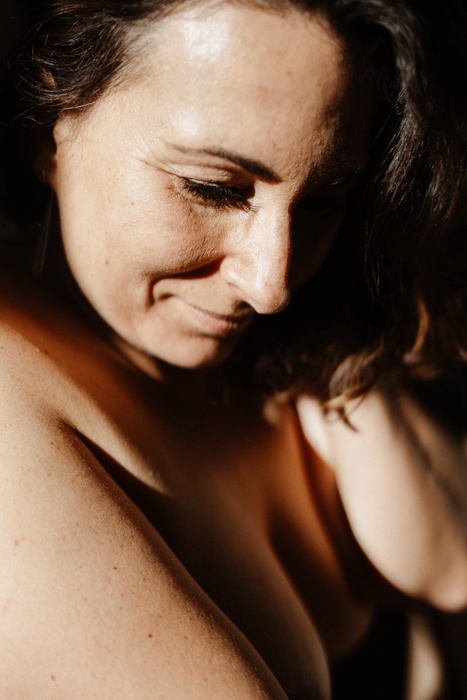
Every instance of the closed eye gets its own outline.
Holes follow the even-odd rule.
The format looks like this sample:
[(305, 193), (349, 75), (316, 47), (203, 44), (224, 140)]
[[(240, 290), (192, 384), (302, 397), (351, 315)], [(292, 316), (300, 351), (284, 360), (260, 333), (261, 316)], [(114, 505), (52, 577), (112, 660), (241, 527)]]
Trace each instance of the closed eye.
[(338, 183), (329, 185), (312, 192), (305, 196), (298, 202), (298, 206), (303, 209), (312, 212), (317, 212), (342, 213), (346, 206), (349, 195), (360, 179), (359, 177), (358, 180), (342, 184)]
[(341, 194), (338, 196), (326, 195), (328, 196), (315, 194), (303, 198), (297, 205), (300, 209), (312, 212), (331, 212), (340, 213), (345, 209), (346, 201), (346, 194)]
[(187, 193), (194, 199), (203, 204), (218, 208), (233, 208), (248, 209), (249, 205), (248, 201), (253, 195), (253, 191), (252, 187), (244, 187), (228, 186), (222, 183), (182, 178), (182, 183), (183, 191)]

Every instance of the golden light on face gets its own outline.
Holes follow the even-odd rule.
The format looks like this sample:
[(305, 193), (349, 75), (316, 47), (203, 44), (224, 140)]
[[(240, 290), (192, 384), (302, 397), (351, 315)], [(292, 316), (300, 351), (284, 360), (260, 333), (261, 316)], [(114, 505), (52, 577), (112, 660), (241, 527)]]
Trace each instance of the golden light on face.
[(124, 341), (144, 354), (183, 367), (200, 367), (220, 363), (232, 350), (256, 315), (275, 313), (286, 306), (294, 290), (314, 274), (326, 256), (339, 227), (347, 195), (367, 156), (373, 101), (371, 91), (359, 83), (341, 43), (321, 21), (294, 11), (281, 16), (255, 7), (225, 4), (214, 6), (201, 4), (172, 15), (146, 36), (144, 53), (129, 84), (105, 95), (81, 122), (62, 117), (55, 129), (56, 153), (51, 156), (47, 169), (58, 198), (64, 247), (70, 269), (85, 296), (105, 321)]

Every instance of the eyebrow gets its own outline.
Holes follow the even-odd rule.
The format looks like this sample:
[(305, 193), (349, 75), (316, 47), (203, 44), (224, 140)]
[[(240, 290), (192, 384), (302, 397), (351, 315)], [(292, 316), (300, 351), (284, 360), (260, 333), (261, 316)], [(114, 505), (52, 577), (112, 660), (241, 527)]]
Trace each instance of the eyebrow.
[[(200, 149), (178, 145), (166, 142), (166, 145), (182, 153), (192, 155), (208, 155), (229, 161), (262, 180), (269, 183), (280, 183), (283, 179), (270, 168), (259, 161), (245, 157), (239, 154), (215, 148)], [(348, 184), (352, 185), (361, 179), (366, 169), (366, 163), (356, 168), (343, 170), (336, 169), (335, 175), (331, 175), (321, 187), (341, 187)]]
[(282, 180), (273, 170), (262, 163), (256, 160), (245, 157), (238, 154), (223, 150), (214, 148), (202, 149), (191, 148), (169, 143), (167, 143), (168, 146), (182, 153), (197, 155), (209, 155), (229, 161), (235, 165), (239, 166), (247, 172), (269, 183), (277, 183)]

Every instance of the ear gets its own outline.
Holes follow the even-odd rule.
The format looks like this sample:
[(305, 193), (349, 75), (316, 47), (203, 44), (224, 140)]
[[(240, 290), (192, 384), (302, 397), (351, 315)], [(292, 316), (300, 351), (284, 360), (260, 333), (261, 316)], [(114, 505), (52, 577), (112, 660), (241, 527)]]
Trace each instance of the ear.
[(57, 149), (53, 131), (48, 128), (42, 128), (33, 132), (32, 137), (32, 143), (31, 147), (32, 153), (34, 171), (37, 178), (41, 183), (47, 184), (53, 188), (54, 186), (54, 178), (56, 167), (56, 155)]

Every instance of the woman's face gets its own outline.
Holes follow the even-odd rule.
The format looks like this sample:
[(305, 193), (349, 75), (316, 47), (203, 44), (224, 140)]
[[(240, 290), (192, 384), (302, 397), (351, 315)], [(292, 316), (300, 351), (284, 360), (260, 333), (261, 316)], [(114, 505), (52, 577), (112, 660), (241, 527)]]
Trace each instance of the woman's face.
[(314, 275), (326, 256), (341, 223), (346, 196), (366, 161), (374, 100), (370, 80), (359, 77), (340, 42), (322, 22), (298, 13), (274, 14), (252, 6), (202, 3), (173, 14), (147, 32), (131, 80), (105, 95), (83, 119), (62, 116), (54, 131), (56, 150), (47, 155), (46, 171), (59, 202), (64, 249), (73, 276), (92, 306), (125, 343), (145, 355), (182, 367), (200, 367), (218, 364), (231, 352), (257, 314), (272, 314), (284, 308), (297, 287)]

